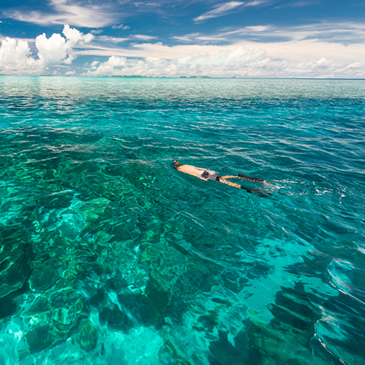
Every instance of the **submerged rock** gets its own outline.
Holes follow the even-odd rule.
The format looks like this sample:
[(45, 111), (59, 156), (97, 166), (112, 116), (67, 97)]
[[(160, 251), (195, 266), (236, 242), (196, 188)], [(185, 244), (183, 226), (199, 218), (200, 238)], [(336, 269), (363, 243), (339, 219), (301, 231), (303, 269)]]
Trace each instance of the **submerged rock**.
[(49, 328), (48, 326), (41, 326), (29, 332), (25, 335), (26, 340), (28, 344), (30, 353), (35, 353), (43, 350), (50, 346), (52, 343), (52, 336), (50, 335)]
[(98, 339), (98, 332), (97, 330), (89, 320), (84, 320), (81, 324), (79, 333), (77, 337), (77, 340), (81, 348), (87, 351), (89, 351), (93, 350), (96, 346)]
[(47, 290), (53, 286), (60, 278), (57, 267), (58, 266), (56, 261), (48, 261), (38, 266), (34, 271), (33, 271), (29, 281), (30, 281), (30, 286), (32, 290), (41, 291)]
[(152, 323), (156, 325), (160, 325), (165, 318), (169, 302), (169, 297), (168, 293), (161, 291), (156, 285), (156, 284), (151, 281), (149, 281), (146, 288), (146, 295), (142, 303), (145, 308)]
[(248, 363), (249, 355), (249, 344), (247, 339), (244, 333), (240, 333), (234, 338), (235, 347), (228, 339), (227, 333), (219, 330), (219, 340), (211, 342), (209, 349), (213, 358), (220, 364), (225, 365), (238, 365)]
[(111, 304), (112, 308), (108, 307), (104, 307), (100, 313), (100, 322), (102, 323), (107, 322), (109, 327), (113, 329), (120, 330), (126, 332), (133, 327), (133, 324), (126, 314), (119, 309), (117, 305)]

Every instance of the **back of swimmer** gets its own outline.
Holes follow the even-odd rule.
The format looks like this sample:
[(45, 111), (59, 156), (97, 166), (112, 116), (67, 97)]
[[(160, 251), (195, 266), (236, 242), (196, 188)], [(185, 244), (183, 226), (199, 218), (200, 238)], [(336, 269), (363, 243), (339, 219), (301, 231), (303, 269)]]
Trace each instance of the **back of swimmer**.
[(215, 172), (211, 171), (203, 170), (202, 172), (201, 170), (200, 176), (204, 179), (212, 180), (215, 181), (219, 181), (219, 178)]
[(222, 176), (218, 176), (215, 171), (210, 170), (196, 167), (191, 165), (181, 165), (178, 161), (174, 160), (171, 165), (174, 168), (181, 172), (194, 176), (198, 178), (206, 181), (208, 180), (217, 181), (230, 186), (245, 190), (250, 193), (254, 193), (262, 196), (266, 196), (271, 195), (270, 193), (259, 189), (255, 189), (249, 188), (231, 181), (229, 179), (239, 178), (252, 181), (258, 183), (269, 185), (271, 184), (267, 181), (241, 174), (236, 175)]

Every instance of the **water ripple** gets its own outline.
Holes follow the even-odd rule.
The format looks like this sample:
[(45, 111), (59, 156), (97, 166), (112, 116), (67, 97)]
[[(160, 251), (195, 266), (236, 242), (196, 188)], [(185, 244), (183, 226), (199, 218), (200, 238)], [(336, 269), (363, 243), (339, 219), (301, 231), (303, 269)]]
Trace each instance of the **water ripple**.
[[(0, 362), (12, 364), (47, 363), (148, 364), (266, 364), (270, 363), (361, 364), (365, 358), (362, 348), (365, 289), (364, 275), (365, 197), (363, 189), (365, 95), (362, 81), (296, 80), (230, 80), (27, 78), (3, 77), (0, 81), (0, 320)], [(211, 181), (206, 182), (178, 172), (169, 166), (175, 157), (182, 162), (214, 170), (221, 176), (242, 173), (270, 181), (270, 198), (266, 198)], [(247, 188), (259, 189), (255, 182), (243, 181)]]

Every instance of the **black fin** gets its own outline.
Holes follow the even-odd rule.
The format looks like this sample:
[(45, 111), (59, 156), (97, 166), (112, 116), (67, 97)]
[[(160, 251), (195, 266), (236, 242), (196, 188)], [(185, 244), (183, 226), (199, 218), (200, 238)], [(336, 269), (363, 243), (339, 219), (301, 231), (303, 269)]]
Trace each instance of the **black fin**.
[(238, 177), (239, 177), (247, 180), (261, 183), (266, 184), (264, 183), (269, 184), (270, 184), (270, 183), (264, 180), (256, 178), (241, 174), (240, 172), (238, 175)]
[(258, 189), (254, 189), (248, 188), (242, 185), (241, 184), (240, 188), (245, 190), (249, 193), (253, 194), (257, 194), (261, 197), (266, 197), (271, 196), (271, 193)]

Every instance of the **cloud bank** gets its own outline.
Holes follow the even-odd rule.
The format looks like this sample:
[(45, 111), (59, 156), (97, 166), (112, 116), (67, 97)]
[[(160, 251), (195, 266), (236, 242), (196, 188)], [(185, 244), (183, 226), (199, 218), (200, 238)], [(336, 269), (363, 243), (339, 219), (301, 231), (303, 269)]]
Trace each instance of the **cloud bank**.
[(264, 50), (254, 51), (248, 50), (242, 46), (232, 51), (222, 51), (212, 55), (200, 55), (194, 56), (188, 55), (174, 60), (162, 59), (154, 57), (148, 57), (143, 60), (128, 60), (124, 57), (118, 57), (114, 56), (110, 57), (108, 61), (102, 63), (94, 70), (90, 70), (84, 75), (91, 76), (106, 76), (131, 74), (149, 76), (193, 76), (208, 75), (215, 76), (229, 73), (231, 75), (246, 69), (265, 64), (268, 60), (266, 53)]
[(129, 75), (152, 76), (168, 76), (172, 77), (187, 76), (236, 77), (295, 77), (314, 78), (318, 77), (327, 78), (361, 78), (365, 77), (365, 62), (348, 62), (334, 61), (324, 57), (313, 60), (299, 61), (294, 61), (282, 58), (271, 57), (267, 51), (263, 49), (256, 50), (247, 48), (242, 45), (232, 50), (223, 50), (209, 54), (187, 55), (174, 59), (160, 58), (152, 56), (137, 60), (124, 57), (113, 56), (107, 61), (87, 71), (84, 75), (89, 76), (106, 76)]
[(55, 65), (62, 63), (67, 64), (71, 64), (76, 55), (72, 54), (73, 49), (87, 44), (93, 40), (94, 36), (90, 33), (85, 35), (75, 29), (65, 25), (62, 33), (64, 37), (57, 33), (55, 33), (48, 39), (45, 34), (38, 35), (35, 40), (35, 45), (38, 52), (38, 59), (33, 58), (27, 41), (8, 38), (2, 41), (2, 45), (0, 48), (0, 63), (1, 73), (32, 74), (37, 73), (41, 73), (45, 67)]
[[(314, 77), (337, 78), (365, 78), (365, 48), (362, 42), (346, 44), (327, 41), (327, 37), (334, 31), (339, 32), (340, 28), (334, 30), (327, 24), (315, 27), (305, 26), (280, 30), (270, 26), (255, 26), (232, 30), (211, 37), (196, 33), (185, 36), (189, 44), (169, 46), (159, 42), (153, 43), (152, 36), (133, 34), (125, 38), (120, 38), (85, 34), (65, 24), (62, 34), (55, 33), (48, 39), (44, 33), (34, 39), (34, 47), (29, 47), (30, 41), (7, 38), (3, 40), (0, 49), (0, 74), (39, 74), (50, 73), (57, 66), (63, 66), (61, 73), (71, 75), (103, 76), (126, 75), (159, 76), (264, 77)], [(238, 36), (248, 33), (272, 33), (273, 31), (283, 37), (290, 34), (285, 40), (261, 42), (250, 40), (242, 40)], [(365, 33), (364, 25), (348, 24), (342, 26), (346, 31), (341, 35), (346, 38), (353, 34), (360, 37)], [(219, 36), (223, 39), (237, 35), (238, 38), (230, 44), (221, 45), (195, 44), (203, 39), (212, 39)], [(88, 57), (87, 63), (72, 70), (66, 65), (71, 65), (76, 57)], [(123, 47), (115, 46), (128, 40), (132, 42)], [(317, 38), (318, 30), (322, 30), (323, 39)], [(134, 43), (138, 39), (146, 43)], [(32, 49), (37, 50), (32, 55)], [(104, 45), (109, 43), (110, 47)]]

